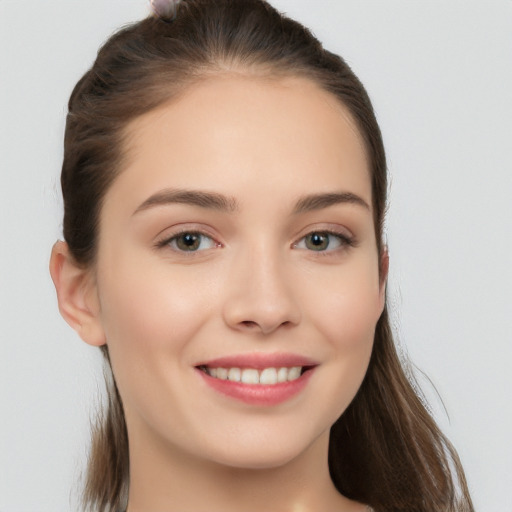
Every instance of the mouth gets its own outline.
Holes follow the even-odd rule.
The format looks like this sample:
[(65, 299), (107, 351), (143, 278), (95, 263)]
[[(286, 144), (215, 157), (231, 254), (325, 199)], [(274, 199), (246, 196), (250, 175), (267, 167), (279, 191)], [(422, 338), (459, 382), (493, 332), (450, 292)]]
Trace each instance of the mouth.
[(196, 367), (210, 377), (215, 379), (257, 386), (272, 386), (295, 381), (314, 368), (314, 365), (285, 367), (287, 366), (260, 368), (226, 367), (203, 365)]
[(253, 353), (228, 356), (201, 362), (194, 367), (197, 373), (208, 387), (226, 397), (240, 401), (252, 406), (273, 407), (299, 396), (308, 385), (319, 364), (317, 361), (296, 354), (276, 353), (267, 354), (263, 353)]

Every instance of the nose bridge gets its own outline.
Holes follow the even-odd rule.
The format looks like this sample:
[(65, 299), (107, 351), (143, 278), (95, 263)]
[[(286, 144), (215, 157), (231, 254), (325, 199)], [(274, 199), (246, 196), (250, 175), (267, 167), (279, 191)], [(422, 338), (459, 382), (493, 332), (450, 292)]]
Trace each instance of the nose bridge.
[(229, 291), (224, 307), (224, 314), (226, 322), (232, 327), (244, 330), (257, 330), (266, 334), (272, 332), (280, 326), (296, 324), (300, 321), (300, 311), (294, 295), (286, 255), (267, 241), (261, 240), (243, 248), (233, 257), (232, 268), (229, 277)]

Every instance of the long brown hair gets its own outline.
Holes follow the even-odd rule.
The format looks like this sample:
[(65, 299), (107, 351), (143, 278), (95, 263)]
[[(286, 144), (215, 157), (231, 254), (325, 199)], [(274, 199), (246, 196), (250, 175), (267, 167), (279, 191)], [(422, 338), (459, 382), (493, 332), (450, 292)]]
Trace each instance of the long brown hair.
[[(70, 98), (65, 137), (65, 152), (61, 178), (64, 201), (64, 236), (75, 259), (80, 265), (91, 266), (95, 260), (99, 219), (103, 198), (123, 166), (125, 128), (130, 121), (176, 97), (192, 84), (209, 76), (234, 70), (258, 75), (307, 77), (337, 97), (351, 113), (364, 140), (370, 168), (375, 231), (379, 253), (383, 250), (381, 242), (387, 191), (386, 164), (382, 137), (368, 96), (363, 86), (342, 58), (325, 50), (317, 39), (302, 25), (280, 14), (263, 0), (186, 0), (181, 3), (176, 19), (168, 20), (151, 17), (127, 27), (114, 34), (100, 50), (93, 66), (77, 84)], [(385, 308), (376, 327), (374, 347), (366, 378), (352, 403), (330, 430), (329, 466), (332, 479), (339, 491), (347, 497), (369, 504), (378, 512), (469, 512), (473, 510), (463, 471), (456, 453), (430, 416), (405, 374), (396, 352)], [(108, 397), (107, 409), (100, 413), (94, 428), (84, 494), (84, 507), (89, 510), (115, 512), (125, 507), (129, 481), (128, 440), (121, 399), (111, 371), (107, 347), (102, 347), (105, 356)]]

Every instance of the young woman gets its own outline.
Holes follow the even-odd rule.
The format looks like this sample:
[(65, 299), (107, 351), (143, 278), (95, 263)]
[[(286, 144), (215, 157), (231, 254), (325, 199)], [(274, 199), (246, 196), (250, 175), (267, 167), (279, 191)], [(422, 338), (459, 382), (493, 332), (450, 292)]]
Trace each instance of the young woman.
[(364, 87), (341, 58), (326, 51), (309, 31), (260, 0), (189, 0), (155, 4), (155, 16), (117, 32), (102, 48), (92, 69), (81, 79), (70, 97), (62, 175), (65, 242), (55, 243), (50, 266), (62, 315), (88, 344), (101, 347), (111, 372), (108, 407), (94, 432), (84, 500), (85, 509), (137, 512), (296, 511), (469, 511), (473, 509), (458, 457), (425, 409), (402, 371), (391, 336), (385, 302), (388, 256), (382, 238), (386, 193), (386, 164), (380, 131)]

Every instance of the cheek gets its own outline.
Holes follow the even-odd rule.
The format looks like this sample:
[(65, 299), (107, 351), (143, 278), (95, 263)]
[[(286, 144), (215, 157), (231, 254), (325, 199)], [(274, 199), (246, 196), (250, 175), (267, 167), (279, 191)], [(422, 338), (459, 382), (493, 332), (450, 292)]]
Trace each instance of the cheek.
[(366, 374), (372, 351), (376, 324), (380, 315), (379, 284), (377, 265), (370, 257), (368, 261), (360, 260), (343, 268), (339, 267), (335, 272), (331, 272), (329, 278), (317, 275), (317, 284), (322, 286), (314, 286), (315, 293), (310, 293), (308, 301), (309, 320), (314, 330), (325, 342), (325, 371), (322, 375), (322, 388), (325, 399), (331, 405), (327, 408), (330, 422), (334, 423), (346, 409), (355, 396)]
[(345, 267), (341, 267), (323, 277), (316, 275), (315, 293), (310, 293), (308, 299), (311, 320), (335, 349), (348, 352), (355, 351), (368, 352), (368, 347), (372, 345), (375, 327), (381, 312), (378, 268), (375, 258), (360, 259)]
[[(183, 374), (196, 334), (212, 316), (211, 305), (216, 302), (212, 294), (216, 288), (205, 282), (206, 276), (195, 276), (203, 281), (201, 289), (188, 268), (178, 270), (167, 265), (144, 263), (136, 257), (136, 251), (132, 251), (131, 258), (117, 259), (115, 267), (108, 266), (109, 270), (102, 275), (100, 292), (102, 321), (105, 332), (113, 372), (124, 403), (127, 417), (137, 411), (136, 416), (143, 416), (148, 424), (158, 425), (161, 420), (158, 411), (168, 410), (168, 404), (180, 402), (180, 394), (171, 391), (166, 395), (163, 390), (180, 390), (179, 376)], [(164, 395), (167, 402), (161, 403)], [(138, 425), (138, 420), (131, 424)]]
[[(119, 353), (125, 363), (143, 366), (145, 361), (158, 358), (164, 354), (180, 354), (211, 314), (211, 305), (215, 303), (213, 295), (215, 288), (199, 276), (193, 276), (188, 268), (178, 270), (168, 265), (156, 264), (152, 265), (147, 262), (138, 261), (135, 255), (124, 260), (118, 260), (115, 267), (108, 266), (109, 270), (102, 275), (100, 292), (102, 319), (108, 345), (113, 357)], [(197, 285), (202, 280), (202, 287)]]
[(332, 299), (324, 310), (327, 317), (325, 324), (325, 331), (328, 338), (338, 347), (347, 351), (363, 349), (373, 342), (375, 326), (378, 319), (377, 311), (378, 301), (378, 297), (377, 292), (372, 289), (363, 290), (360, 288), (351, 293), (349, 292), (337, 295), (333, 295)]

